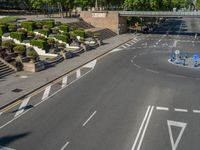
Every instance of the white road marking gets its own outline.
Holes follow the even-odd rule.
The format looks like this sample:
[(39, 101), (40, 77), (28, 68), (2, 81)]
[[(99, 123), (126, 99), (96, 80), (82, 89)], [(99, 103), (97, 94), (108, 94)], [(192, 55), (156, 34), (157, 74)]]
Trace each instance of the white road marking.
[(92, 118), (97, 112), (98, 111), (94, 111), (92, 115), (86, 120), (82, 126), (85, 126)]
[(189, 112), (187, 111), (189, 110), (185, 109), (174, 108), (174, 111), (179, 112)]
[(122, 45), (123, 48), (128, 48), (124, 45)]
[(186, 77), (181, 75), (171, 74), (167, 74), (168, 76), (180, 78), (188, 78)]
[(0, 112), (0, 117), (3, 113), (4, 112)]
[(131, 59), (133, 60), (138, 56), (135, 56)]
[(176, 47), (177, 46), (177, 42), (179, 41), (175, 40), (172, 47)]
[(193, 110), (193, 113), (200, 113), (200, 110)]
[(44, 100), (48, 98), (50, 92), (51, 86), (52, 85), (50, 85), (46, 87), (43, 95), (42, 100)]
[(160, 72), (150, 69), (145, 69), (146, 71), (158, 74)]
[(131, 150), (135, 150), (136, 145), (142, 130), (145, 122), (149, 113), (149, 111), (151, 107), (152, 106), (148, 106), (148, 107), (143, 120), (141, 124), (138, 132), (133, 145)]
[(69, 144), (71, 142), (66, 142), (65, 145), (59, 150), (64, 150)]
[(97, 60), (96, 59), (92, 61), (83, 66), (83, 68), (92, 68), (92, 69), (96, 66)]
[(81, 70), (79, 68), (76, 72), (76, 78), (80, 78), (81, 76)]
[(67, 84), (68, 76), (64, 76), (66, 77), (63, 77), (62, 82), (62, 88), (64, 88)]
[(16, 150), (14, 149), (2, 146), (0, 146), (0, 150)]
[(21, 114), (21, 112), (22, 114), (25, 109), (25, 107), (28, 103), (31, 97), (27, 97), (27, 98), (23, 100), (23, 101), (18, 109), (18, 110), (15, 115), (15, 117)]
[(124, 49), (117, 48), (109, 52), (110, 53), (117, 52), (122, 50)]
[[(168, 120), (167, 121), (167, 122), (169, 133), (171, 143), (172, 149), (172, 150), (176, 150), (180, 141), (184, 131), (187, 125), (187, 123), (174, 121)], [(171, 126), (180, 127), (181, 127), (181, 130), (176, 140), (177, 141), (174, 141), (172, 133)]]
[(154, 108), (154, 106), (152, 106), (148, 117), (146, 123), (142, 134), (138, 145), (137, 150), (140, 150), (141, 145), (143, 141), (144, 136), (146, 132), (146, 130), (148, 126), (150, 119), (151, 116)]
[(157, 106), (156, 109), (159, 110), (169, 111), (169, 108), (165, 107), (161, 107)]
[(135, 67), (140, 68), (142, 67), (136, 64), (134, 64)]
[[(27, 110), (22, 113), (16, 117), (7, 122), (1, 126), (0, 125), (0, 129), (2, 129), (16, 120), (26, 113), (30, 111), (32, 108), (31, 108)], [(48, 97), (46, 98), (48, 99), (55, 95), (64, 89), (61, 89), (63, 88), (59, 89), (59, 90), (55, 92), (51, 95)], [(80, 78), (78, 79), (76, 79), (68, 84), (65, 88), (69, 86), (75, 82), (80, 79)], [(40, 102), (34, 105), (34, 107), (36, 107), (46, 101), (40, 101)], [(83, 75), (82, 74), (81, 79), (83, 77), (90, 73), (92, 70), (91, 68), (91, 70), (87, 72)]]

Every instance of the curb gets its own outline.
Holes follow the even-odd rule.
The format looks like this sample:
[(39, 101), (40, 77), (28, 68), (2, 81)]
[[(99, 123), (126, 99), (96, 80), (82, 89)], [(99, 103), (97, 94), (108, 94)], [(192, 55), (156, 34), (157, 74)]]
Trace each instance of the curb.
[[(51, 83), (67, 75), (68, 74), (69, 74), (82, 67), (92, 61), (98, 59), (100, 59), (108, 54), (113, 50), (122, 45), (132, 40), (132, 38), (130, 38), (130, 39), (118, 45), (111, 49), (106, 52), (105, 52), (102, 54), (101, 54), (98, 56), (90, 60), (83, 64), (82, 64), (75, 68), (63, 74), (58, 77), (55, 78), (41, 86), (36, 88), (33, 90), (29, 92), (28, 92), (22, 96), (21, 96), (17, 98), (11, 102), (8, 103), (3, 106), (0, 107), (0, 111), (1, 111), (10, 105), (11, 105), (17, 102), (22, 99), (23, 99), (29, 95), (39, 90), (40, 89), (45, 87)], [(134, 33), (135, 35), (137, 34), (135, 33)]]

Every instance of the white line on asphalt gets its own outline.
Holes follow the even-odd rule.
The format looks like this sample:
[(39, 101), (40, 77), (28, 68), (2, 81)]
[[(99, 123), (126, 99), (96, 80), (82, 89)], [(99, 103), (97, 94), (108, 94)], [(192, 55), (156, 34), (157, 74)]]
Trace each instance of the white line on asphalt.
[(66, 77), (63, 77), (62, 82), (62, 88), (64, 88), (67, 84), (68, 76), (64, 76)]
[(79, 68), (76, 72), (76, 78), (80, 78), (81, 76), (81, 70)]
[(68, 146), (70, 142), (66, 142), (65, 145), (60, 149), (63, 150)]
[(48, 98), (50, 92), (51, 86), (52, 85), (50, 85), (46, 87), (43, 95), (42, 100), (44, 100)]
[(150, 69), (145, 69), (146, 71), (158, 74), (160, 72)]
[(144, 136), (146, 132), (146, 130), (148, 126), (150, 119), (151, 116), (154, 108), (154, 106), (152, 106), (148, 117), (146, 123), (141, 137), (138, 145), (137, 150), (140, 150), (141, 145), (143, 141)]
[(85, 126), (92, 118), (96, 113), (98, 111), (94, 111), (92, 115), (86, 120), (82, 126)]
[(0, 117), (3, 113), (4, 112), (0, 112)]
[(131, 59), (133, 60), (138, 56), (135, 56)]
[(15, 117), (21, 114), (21, 112), (22, 114), (25, 109), (25, 107), (28, 103), (30, 99), (30, 97), (27, 97), (27, 98), (23, 100), (23, 101), (18, 109), (18, 110), (15, 115)]
[[(23, 115), (28, 112), (32, 109), (34, 108), (31, 108), (27, 110), (22, 113), (16, 117), (9, 121), (4, 124), (5, 125), (0, 126), (0, 129), (2, 129), (11, 123), (19, 118)], [(60, 89), (52, 94), (51, 96), (50, 96), (46, 98), (48, 99), (55, 95), (64, 89), (61, 89), (63, 88)], [(76, 79), (67, 85), (65, 88), (69, 86), (75, 82), (81, 78), (78, 79)], [(93, 69), (90, 70), (80, 77), (82, 78), (83, 77), (90, 73)], [(40, 101), (40, 102), (34, 105), (34, 107), (36, 107), (46, 101)]]
[(136, 64), (134, 64), (135, 67), (140, 68), (142, 67)]
[(150, 107), (152, 106), (148, 106), (148, 107), (143, 120), (141, 124), (138, 132), (133, 145), (131, 150), (135, 150), (136, 145), (140, 135), (145, 122), (147, 117), (149, 113)]
[(128, 48), (124, 45), (122, 45), (123, 48)]
[(185, 109), (174, 108), (174, 111), (181, 112), (189, 112), (187, 111), (189, 110)]
[(168, 111), (170, 109), (166, 107), (161, 107), (157, 106), (156, 108), (157, 110), (161, 110)]
[(129, 47), (132, 45), (127, 43), (125, 45)]
[(92, 69), (96, 66), (97, 60), (98, 59), (96, 59), (92, 61), (83, 66), (83, 68), (92, 68)]
[(193, 110), (193, 113), (200, 113), (200, 110)]
[(167, 74), (168, 76), (180, 78), (188, 78), (186, 77), (181, 75), (171, 74)]

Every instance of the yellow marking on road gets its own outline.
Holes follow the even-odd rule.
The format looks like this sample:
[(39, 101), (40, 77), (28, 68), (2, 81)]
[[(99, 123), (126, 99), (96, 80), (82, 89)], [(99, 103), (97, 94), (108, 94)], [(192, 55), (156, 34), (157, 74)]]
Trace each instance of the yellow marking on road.
[(19, 100), (14, 103), (8, 106), (3, 109), (2, 110), (1, 112), (5, 113), (13, 108), (22, 102), (22, 100)]

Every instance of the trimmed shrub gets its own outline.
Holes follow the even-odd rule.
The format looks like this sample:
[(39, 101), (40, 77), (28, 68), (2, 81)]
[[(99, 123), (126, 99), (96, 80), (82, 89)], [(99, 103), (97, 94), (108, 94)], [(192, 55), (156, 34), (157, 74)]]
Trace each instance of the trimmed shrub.
[(62, 41), (66, 43), (69, 43), (70, 38), (68, 37), (70, 36), (62, 35), (59, 35), (55, 36), (55, 38)]
[(46, 36), (48, 36), (50, 33), (51, 32), (47, 29), (41, 29), (36, 31)]
[(37, 28), (38, 29), (42, 29), (43, 25), (41, 22), (36, 22), (35, 24)]
[(32, 59), (34, 59), (34, 60), (39, 56), (35, 50), (30, 50), (27, 55)]
[(22, 21), (21, 26), (29, 31), (33, 31), (35, 29), (36, 25), (35, 26), (36, 23), (32, 21), (25, 21), (27, 22), (23, 22)]
[(26, 47), (24, 45), (18, 44), (13, 48), (14, 52), (21, 54), (24, 54), (26, 50)]
[(41, 21), (41, 22), (43, 26), (45, 25), (51, 27), (49, 28), (53, 28), (55, 25), (55, 21), (53, 20), (45, 20)]
[(34, 32), (30, 31), (27, 33), (27, 37), (32, 38), (34, 38), (35, 35)]
[(60, 30), (65, 32), (69, 32), (69, 26), (65, 25), (60, 25), (59, 28)]
[(0, 23), (7, 23), (16, 22), (18, 18), (19, 17), (8, 16), (10, 17), (5, 17), (0, 19)]
[(2, 46), (7, 47), (11, 52), (12, 50), (15, 45), (15, 44), (12, 40), (8, 40), (6, 41), (2, 41)]
[(85, 31), (78, 29), (74, 31), (74, 32), (76, 36), (80, 36), (81, 38), (85, 38), (85, 34), (86, 36)]
[(7, 26), (5, 25), (0, 25), (0, 36), (2, 36), (7, 30)]
[(10, 33), (10, 37), (11, 37), (20, 41), (21, 43), (25, 38), (25, 33), (21, 32), (12, 32)]
[(44, 49), (42, 50), (47, 50), (47, 42), (43, 40), (31, 40), (30, 44), (39, 48)]
[(8, 26), (8, 30), (11, 32), (16, 32), (17, 30), (17, 25), (15, 24), (9, 24)]

